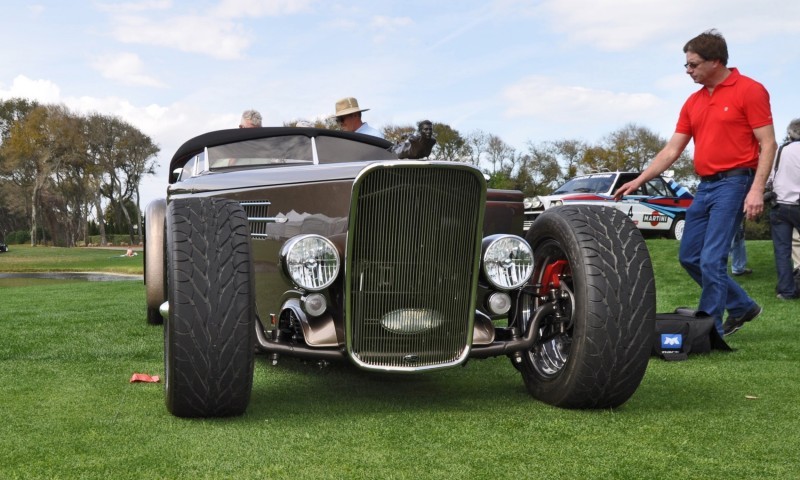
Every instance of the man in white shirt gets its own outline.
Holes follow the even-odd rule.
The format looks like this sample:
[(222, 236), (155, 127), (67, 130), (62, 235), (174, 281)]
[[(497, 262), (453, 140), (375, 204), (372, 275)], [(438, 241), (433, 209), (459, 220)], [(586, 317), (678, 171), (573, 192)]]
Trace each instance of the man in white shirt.
[(783, 300), (798, 299), (800, 295), (793, 275), (792, 254), (792, 234), (800, 229), (800, 118), (791, 121), (787, 129), (788, 141), (780, 149), (777, 156), (777, 169), (773, 173), (773, 190), (776, 196), (776, 203), (770, 212), (770, 222), (778, 280), (777, 289), (777, 297)]
[(384, 139), (384, 135), (378, 130), (370, 126), (361, 120), (361, 113), (370, 109), (361, 109), (358, 104), (357, 100), (353, 97), (345, 97), (336, 102), (335, 107), (335, 115), (336, 121), (343, 131), (359, 133), (375, 136)]

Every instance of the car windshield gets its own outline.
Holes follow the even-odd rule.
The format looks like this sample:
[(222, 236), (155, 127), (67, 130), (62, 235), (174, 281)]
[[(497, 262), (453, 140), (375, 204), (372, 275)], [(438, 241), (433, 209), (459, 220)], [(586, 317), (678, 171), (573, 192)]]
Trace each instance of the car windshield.
[(574, 193), (599, 193), (604, 194), (608, 192), (616, 175), (612, 174), (601, 174), (575, 178), (569, 181), (557, 189), (552, 195), (556, 195)]
[[(216, 146), (208, 148), (208, 157), (211, 170), (245, 166), (271, 166), (306, 165), (314, 163), (314, 152), (311, 138), (303, 135), (289, 135), (250, 140)], [(319, 136), (315, 138), (318, 163), (333, 163), (372, 160), (386, 160), (397, 159), (396, 155), (384, 148), (347, 139), (325, 136)]]
[(211, 169), (239, 166), (257, 166), (296, 164), (313, 164), (311, 141), (309, 137), (297, 135), (290, 135), (250, 140), (216, 146), (208, 148), (208, 156)]

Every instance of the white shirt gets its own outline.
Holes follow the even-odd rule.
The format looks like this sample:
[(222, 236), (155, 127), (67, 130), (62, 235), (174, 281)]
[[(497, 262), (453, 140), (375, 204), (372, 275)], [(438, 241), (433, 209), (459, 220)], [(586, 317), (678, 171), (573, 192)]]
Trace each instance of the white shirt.
[(370, 126), (365, 122), (354, 132), (364, 134), (375, 136), (380, 138), (384, 138), (384, 135), (378, 130)]
[(777, 195), (777, 202), (785, 204), (798, 204), (800, 201), (800, 141), (796, 141), (787, 145), (781, 150), (778, 168), (777, 172), (773, 172), (773, 187), (774, 191)]

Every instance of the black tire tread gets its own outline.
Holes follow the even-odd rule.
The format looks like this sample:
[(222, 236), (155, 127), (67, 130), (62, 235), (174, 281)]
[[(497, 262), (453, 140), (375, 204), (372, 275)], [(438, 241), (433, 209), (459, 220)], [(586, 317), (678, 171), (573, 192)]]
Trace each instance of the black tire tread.
[[(542, 229), (545, 236), (555, 232), (573, 246), (565, 245), (567, 251), (574, 247), (575, 258), (570, 259), (574, 276), (585, 274), (585, 282), (575, 281), (576, 303), (581, 295), (585, 296), (586, 304), (584, 326), (577, 326), (571, 356), (564, 372), (552, 381), (542, 382), (526, 368), (522, 370), (529, 390), (534, 396), (554, 405), (569, 408), (603, 408), (616, 407), (628, 400), (639, 386), (648, 364), (655, 318), (655, 284), (650, 257), (641, 233), (631, 221), (617, 209), (597, 206), (575, 205), (551, 208), (539, 217), (529, 232), (528, 238), (534, 248)], [(576, 316), (583, 310), (576, 308)]]
[(243, 414), (248, 404), (252, 386), (254, 355), (254, 308), (248, 225), (245, 213), (237, 202), (217, 199), (177, 199), (168, 206), (167, 222), (170, 316), (165, 329), (166, 401), (171, 414), (183, 417), (229, 416)]

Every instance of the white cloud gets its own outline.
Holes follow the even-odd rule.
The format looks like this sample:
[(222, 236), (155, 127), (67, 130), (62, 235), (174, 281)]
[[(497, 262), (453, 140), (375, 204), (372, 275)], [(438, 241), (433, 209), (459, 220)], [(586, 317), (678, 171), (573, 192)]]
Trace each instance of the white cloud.
[(574, 41), (591, 45), (602, 50), (618, 51), (636, 48), (648, 39), (659, 36), (665, 32), (683, 28), (688, 14), (688, 5), (680, 5), (681, 1), (663, 2), (656, 4), (632, 0), (610, 0), (600, 3), (588, 0), (549, 0), (543, 6), (557, 21), (552, 23), (555, 30), (566, 34)]
[(800, 3), (781, 0), (763, 0), (757, 3), (750, 0), (709, 0), (702, 2), (679, 0), (658, 3), (635, 0), (548, 0), (540, 5), (553, 18), (550, 23), (555, 31), (566, 34), (572, 41), (590, 45), (601, 50), (613, 51), (632, 50), (653, 39), (666, 38), (677, 33), (684, 41), (707, 29), (717, 28), (727, 36), (735, 35), (740, 38), (752, 39), (775, 32), (796, 32), (800, 12)]
[(391, 36), (391, 34), (408, 28), (414, 24), (413, 20), (408, 17), (373, 16), (369, 23), (369, 26), (375, 33), (372, 38), (374, 43), (378, 44), (386, 42)]
[(380, 30), (387, 29), (391, 31), (395, 31), (399, 29), (409, 27), (414, 23), (412, 19), (408, 17), (373, 16), (370, 22), (370, 26), (371, 28)]
[(0, 98), (25, 98), (37, 101), (41, 103), (55, 103), (59, 102), (60, 96), (60, 89), (56, 84), (48, 80), (33, 80), (23, 75), (17, 75), (8, 89), (7, 89), (0, 83)]
[(207, 16), (187, 15), (157, 21), (139, 16), (129, 16), (115, 17), (114, 36), (123, 43), (155, 45), (172, 48), (186, 52), (199, 53), (222, 59), (233, 59), (240, 58), (243, 52), (252, 42), (251, 36), (245, 33), (241, 25)]
[(99, 71), (104, 77), (115, 81), (125, 85), (160, 87), (165, 85), (155, 78), (147, 75), (143, 73), (144, 65), (138, 55), (133, 53), (120, 53), (118, 54), (111, 54), (96, 58), (92, 63), (92, 67)]
[(29, 12), (35, 17), (40, 15), (41, 14), (45, 11), (45, 7), (43, 5), (39, 4), (35, 4), (33, 5), (29, 5), (28, 8)]
[(311, 6), (313, 2), (310, 0), (222, 0), (219, 5), (215, 8), (213, 16), (218, 17), (232, 18), (249, 17), (274, 16), (287, 15), (310, 12), (312, 10)]
[(124, 43), (152, 45), (176, 49), (185, 52), (204, 54), (219, 59), (238, 59), (243, 57), (244, 53), (253, 43), (254, 34), (247, 32), (243, 24), (232, 20), (236, 19), (299, 14), (311, 11), (312, 0), (223, 0), (215, 7), (205, 12), (165, 17), (162, 12), (156, 17), (141, 14), (146, 10), (171, 10), (172, 2), (152, 0), (154, 1), (124, 4), (120, 10), (103, 8), (113, 14), (111, 31), (117, 40)]
[(104, 3), (95, 4), (99, 10), (118, 13), (125, 12), (138, 12), (152, 10), (167, 10), (172, 8), (173, 4), (171, 0), (145, 0), (141, 1), (138, 1), (115, 3), (110, 4)]
[(593, 89), (577, 86), (562, 85), (550, 78), (539, 76), (530, 76), (506, 88), (503, 93), (506, 104), (505, 115), (512, 118), (527, 117), (538, 117), (542, 120), (564, 122), (579, 120), (583, 122), (589, 119), (602, 119), (612, 122), (640, 116), (652, 109), (661, 107), (661, 101), (653, 95), (644, 93), (623, 93)]

